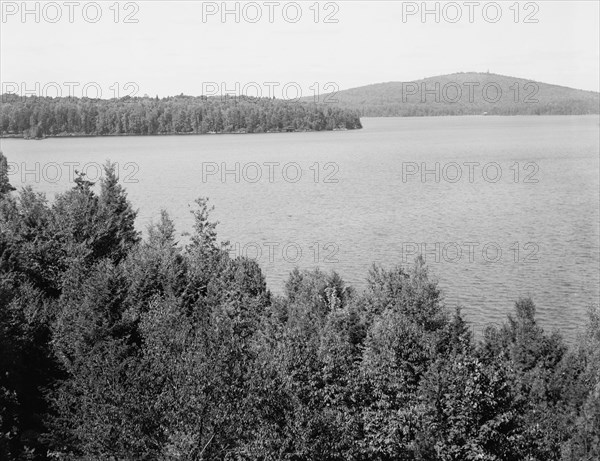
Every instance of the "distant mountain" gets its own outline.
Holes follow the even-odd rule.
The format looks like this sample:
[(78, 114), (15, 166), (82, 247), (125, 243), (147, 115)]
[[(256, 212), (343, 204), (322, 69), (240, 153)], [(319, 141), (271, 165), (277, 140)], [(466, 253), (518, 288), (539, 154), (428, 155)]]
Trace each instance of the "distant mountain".
[(538, 115), (563, 114), (572, 115), (600, 113), (600, 93), (580, 90), (513, 77), (487, 73), (456, 73), (409, 82), (391, 82), (375, 84), (346, 90), (333, 94), (321, 96), (320, 100), (347, 109), (358, 110), (361, 116), (381, 117), (390, 116), (432, 116), (455, 115)]

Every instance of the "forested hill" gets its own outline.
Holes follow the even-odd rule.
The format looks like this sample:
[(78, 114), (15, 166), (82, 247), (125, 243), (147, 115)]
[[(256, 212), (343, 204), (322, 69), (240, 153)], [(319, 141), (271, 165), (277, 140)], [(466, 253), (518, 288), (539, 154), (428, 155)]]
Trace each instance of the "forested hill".
[(330, 105), (262, 98), (236, 97), (205, 97), (179, 96), (160, 99), (147, 97), (139, 98), (128, 97), (110, 100), (79, 98), (22, 97), (14, 94), (3, 94), (0, 112), (0, 136), (22, 136), (26, 138), (41, 138), (49, 136), (96, 135), (138, 135), (228, 133), (252, 133), (294, 131), (314, 131), (362, 128), (357, 112)]
[(361, 116), (381, 117), (386, 116), (432, 116), (455, 115), (477, 115), (485, 113), (492, 115), (565, 115), (596, 114), (600, 113), (600, 93), (580, 90), (518, 78), (488, 73), (456, 73), (409, 82), (387, 82), (341, 91), (330, 96), (327, 100), (338, 100), (336, 106), (359, 111)]

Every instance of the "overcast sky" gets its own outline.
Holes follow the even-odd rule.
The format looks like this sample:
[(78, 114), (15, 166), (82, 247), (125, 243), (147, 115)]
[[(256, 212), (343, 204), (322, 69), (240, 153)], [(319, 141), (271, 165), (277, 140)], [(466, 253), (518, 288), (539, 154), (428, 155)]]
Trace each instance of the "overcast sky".
[[(421, 18), (420, 2), (370, 1), (321, 2), (316, 9), (313, 1), (299, 2), (300, 9), (283, 0), (271, 6), (266, 2), (227, 2), (230, 9), (239, 8), (239, 16), (233, 13), (221, 18), (221, 2), (137, 1), (120, 3), (118, 19), (112, 1), (99, 3), (100, 9), (88, 2), (70, 6), (64, 2), (28, 2), (32, 13), (22, 16), (21, 2), (2, 2), (0, 77), (4, 90), (14, 83), (32, 89), (55, 81), (65, 93), (69, 91), (68, 81), (80, 83), (72, 92), (78, 97), (83, 85), (95, 82), (104, 97), (112, 97), (118, 82), (120, 96), (130, 93), (165, 96), (183, 93), (197, 95), (214, 90), (211, 81), (233, 90), (237, 81), (241, 87), (256, 82), (263, 93), (270, 91), (268, 82), (278, 82), (280, 87), (272, 90), (277, 97), (282, 85), (297, 82), (306, 96), (312, 83), (317, 82), (321, 92), (326, 92), (325, 83), (331, 82), (340, 89), (388, 81), (406, 81), (462, 71), (485, 71), (588, 90), (600, 90), (599, 1), (555, 1), (521, 2), (518, 8), (510, 8), (514, 1), (499, 1), (501, 17), (493, 23), (499, 9), (485, 1), (470, 7), (466, 2), (439, 2), (439, 24), (434, 14)], [(45, 87), (48, 95), (58, 91), (51, 85)], [(135, 86), (124, 88), (125, 82), (134, 82)], [(259, 91), (246, 86), (247, 94)], [(428, 2), (428, 7), (433, 10), (437, 2)], [(459, 9), (463, 16), (456, 20)], [(295, 23), (299, 11), (302, 15)]]

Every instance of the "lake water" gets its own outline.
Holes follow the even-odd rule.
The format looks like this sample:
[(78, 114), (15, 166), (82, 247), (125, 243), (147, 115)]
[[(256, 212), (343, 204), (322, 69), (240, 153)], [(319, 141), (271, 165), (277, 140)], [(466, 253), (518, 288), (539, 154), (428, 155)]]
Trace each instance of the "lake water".
[(600, 126), (598, 117), (553, 117), (466, 117), (363, 119), (364, 130), (340, 132), (152, 137), (125, 137), (50, 139), (42, 141), (2, 140), (1, 147), (14, 169), (10, 179), (14, 186), (29, 184), (51, 197), (69, 186), (70, 169), (86, 167), (89, 177), (97, 176), (95, 165), (110, 159), (117, 162), (132, 202), (139, 210), (138, 222), (141, 230), (165, 208), (170, 213), (181, 232), (191, 229), (189, 206), (197, 196), (208, 196), (214, 206), (220, 238), (232, 242), (234, 254), (246, 254), (259, 260), (272, 291), (280, 292), (292, 267), (335, 269), (350, 283), (362, 288), (370, 264), (408, 264), (420, 250), (440, 282), (449, 305), (461, 304), (468, 319), (479, 329), (484, 324), (502, 321), (520, 296), (532, 296), (537, 306), (539, 319), (546, 328), (560, 328), (571, 340), (584, 323), (586, 307), (599, 299), (599, 178)]

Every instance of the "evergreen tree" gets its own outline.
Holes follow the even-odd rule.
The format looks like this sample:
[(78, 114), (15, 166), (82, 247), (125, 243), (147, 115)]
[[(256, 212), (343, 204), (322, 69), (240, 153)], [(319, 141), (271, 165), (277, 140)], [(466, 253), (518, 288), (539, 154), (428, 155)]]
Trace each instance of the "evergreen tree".
[(7, 194), (16, 189), (9, 183), (8, 174), (8, 164), (6, 158), (0, 150), (0, 196)]

